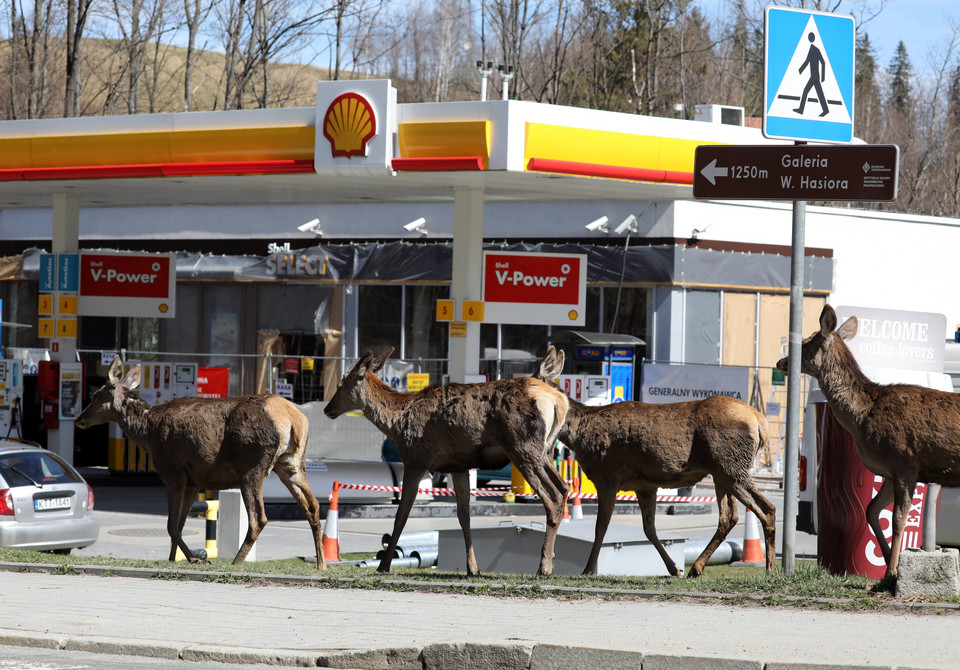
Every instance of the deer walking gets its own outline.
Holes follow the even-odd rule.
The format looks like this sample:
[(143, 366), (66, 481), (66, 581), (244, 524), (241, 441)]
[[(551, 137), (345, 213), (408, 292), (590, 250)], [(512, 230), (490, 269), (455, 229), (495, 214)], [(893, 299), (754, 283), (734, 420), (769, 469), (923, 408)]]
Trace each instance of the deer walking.
[(417, 393), (397, 393), (375, 375), (393, 352), (391, 348), (375, 360), (369, 350), (343, 378), (323, 412), (333, 420), (347, 411), (359, 410), (387, 436), (394, 440), (404, 467), (401, 497), (390, 542), (378, 567), (378, 572), (388, 572), (397, 543), (417, 494), (419, 483), (428, 471), (449, 472), (453, 478), (459, 522), (464, 536), (468, 575), (478, 575), (479, 571), (471, 539), (469, 506), (470, 500), (468, 471), (472, 468), (499, 469), (511, 461), (541, 499), (546, 510), (547, 524), (538, 575), (549, 575), (553, 572), (554, 544), (568, 488), (548, 458), (567, 411), (568, 401), (565, 395), (551, 385), (532, 378), (519, 378), (481, 383), (431, 386)]
[[(871, 472), (884, 478), (881, 488), (864, 513), (887, 563), (885, 578), (896, 578), (903, 533), (917, 482), (937, 483), (947, 486), (960, 486), (960, 395), (908, 384), (883, 385), (870, 381), (862, 371), (845, 342), (857, 335), (858, 319), (850, 316), (837, 330), (837, 316), (832, 307), (825, 304), (820, 316), (820, 330), (804, 340), (801, 347), (801, 371), (815, 378), (840, 424), (850, 433), (862, 462)], [(892, 539), (888, 544), (880, 525), (879, 514), (893, 502)], [(779, 371), (787, 372), (788, 357), (777, 362)]]
[[(655, 528), (656, 494), (659, 487), (691, 487), (709, 474), (713, 476), (718, 500), (719, 520), (717, 531), (691, 567), (688, 576), (695, 577), (702, 574), (708, 560), (738, 522), (736, 499), (755, 513), (763, 526), (766, 546), (766, 571), (773, 572), (775, 565), (775, 507), (757, 489), (749, 473), (757, 452), (767, 441), (767, 424), (763, 415), (739, 400), (725, 396), (713, 396), (698, 401), (658, 404), (627, 401), (600, 406), (587, 406), (571, 399), (566, 421), (560, 431), (559, 439), (574, 451), (583, 470), (596, 486), (598, 497), (598, 510), (594, 543), (583, 574), (595, 574), (600, 550), (614, 508), (616, 493), (621, 490), (635, 490), (641, 511), (644, 534), (657, 550), (670, 574), (679, 578), (683, 573), (662, 547)], [(551, 347), (541, 363), (537, 378), (555, 380), (563, 369), (564, 353)]]
[(122, 364), (118, 355), (110, 365), (106, 384), (95, 392), (91, 401), (75, 420), (77, 428), (86, 428), (112, 421), (117, 423), (126, 436), (150, 453), (157, 473), (167, 486), (168, 517), (167, 528), (171, 541), (169, 560), (174, 562), (178, 546), (189, 562), (199, 562), (180, 536), (187, 516), (200, 488), (220, 489), (239, 488), (248, 514), (248, 532), (232, 564), (242, 564), (267, 522), (262, 495), (263, 483), (270, 471), (274, 470), (305, 512), (313, 534), (318, 569), (325, 569), (319, 517), (319, 506), (308, 485), (304, 464), (308, 430), (308, 420), (292, 403), (278, 396), (267, 394), (212, 399), (204, 398), (180, 398), (152, 407), (132, 393), (141, 383), (141, 366), (136, 364), (124, 377)]

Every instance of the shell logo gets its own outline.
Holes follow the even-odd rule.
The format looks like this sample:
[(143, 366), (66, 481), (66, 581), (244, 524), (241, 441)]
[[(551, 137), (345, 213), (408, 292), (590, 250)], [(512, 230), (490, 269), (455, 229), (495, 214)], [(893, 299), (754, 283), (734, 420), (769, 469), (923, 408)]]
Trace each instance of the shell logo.
[(376, 135), (376, 118), (373, 107), (367, 99), (355, 92), (347, 92), (340, 95), (331, 102), (323, 118), (323, 135), (330, 142), (333, 157), (343, 156), (349, 157), (366, 155), (368, 142)]

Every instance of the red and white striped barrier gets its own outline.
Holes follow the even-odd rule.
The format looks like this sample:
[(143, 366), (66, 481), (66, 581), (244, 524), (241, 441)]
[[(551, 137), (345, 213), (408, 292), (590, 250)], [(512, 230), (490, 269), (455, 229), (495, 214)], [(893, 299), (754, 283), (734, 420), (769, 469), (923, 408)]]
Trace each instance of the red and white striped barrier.
[[(387, 492), (400, 492), (403, 487), (395, 486), (372, 485), (345, 483), (340, 483), (340, 488), (357, 490)], [(712, 496), (657, 496), (657, 502), (717, 502), (717, 498)], [(511, 491), (510, 487), (499, 487), (495, 488), (481, 488), (471, 489), (470, 494), (476, 497), (500, 497)], [(451, 488), (418, 488), (418, 494), (436, 496), (434, 497), (455, 496), (455, 491)], [(574, 493), (570, 492), (569, 497), (584, 500), (596, 500), (599, 496), (595, 493)], [(621, 494), (616, 496), (617, 501), (636, 501), (637, 497), (633, 494)], [(534, 493), (530, 497), (536, 497)]]

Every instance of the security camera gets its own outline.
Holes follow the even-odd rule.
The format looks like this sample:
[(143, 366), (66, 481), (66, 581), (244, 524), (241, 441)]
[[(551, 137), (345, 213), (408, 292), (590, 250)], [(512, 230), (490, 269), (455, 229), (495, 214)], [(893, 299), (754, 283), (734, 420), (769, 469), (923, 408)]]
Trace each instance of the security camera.
[(637, 232), (637, 220), (635, 215), (631, 214), (615, 228), (615, 233), (620, 234), (628, 230), (632, 233)]
[(302, 232), (312, 232), (321, 236), (322, 232), (319, 218), (316, 218), (303, 224), (297, 227)]
[(609, 233), (609, 229), (607, 227), (608, 220), (609, 220), (607, 216), (603, 216), (585, 225), (585, 229), (592, 231), (600, 231), (605, 233)]
[(421, 217), (403, 226), (405, 230), (410, 231), (410, 232), (422, 229), (425, 224), (425, 217)]

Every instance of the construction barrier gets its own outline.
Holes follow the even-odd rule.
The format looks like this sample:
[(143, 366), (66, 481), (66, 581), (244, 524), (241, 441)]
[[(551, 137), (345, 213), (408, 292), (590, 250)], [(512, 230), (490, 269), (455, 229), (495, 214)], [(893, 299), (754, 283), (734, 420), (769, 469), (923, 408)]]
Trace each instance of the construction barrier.
[[(342, 489), (394, 492), (400, 492), (403, 488), (399, 486), (370, 485), (335, 482)], [(717, 498), (713, 496), (657, 496), (657, 502), (717, 502)], [(499, 487), (495, 488), (477, 488), (469, 490), (471, 495), (477, 497), (502, 497), (511, 491), (510, 487)], [(418, 494), (437, 496), (435, 497), (454, 496), (456, 492), (451, 488), (418, 488)], [(599, 497), (597, 493), (569, 493), (569, 497), (584, 500), (595, 500)], [(617, 494), (616, 501), (637, 501), (636, 494)]]

